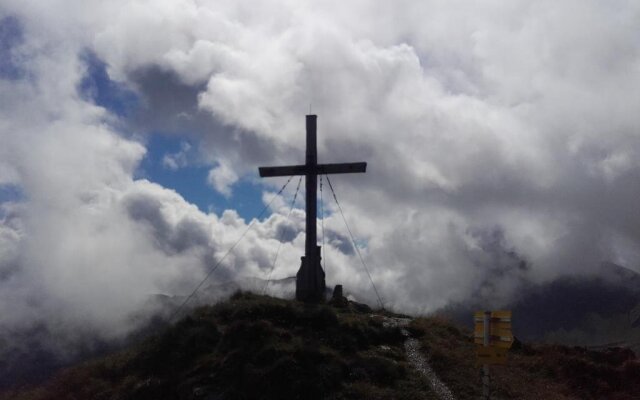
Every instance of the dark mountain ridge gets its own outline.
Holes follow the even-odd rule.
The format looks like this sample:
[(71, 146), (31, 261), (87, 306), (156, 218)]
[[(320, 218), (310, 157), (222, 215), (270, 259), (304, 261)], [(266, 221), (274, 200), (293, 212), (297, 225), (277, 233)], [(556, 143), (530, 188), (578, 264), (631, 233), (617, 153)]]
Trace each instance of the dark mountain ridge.
[[(626, 268), (606, 262), (596, 273), (583, 276), (565, 276), (543, 284), (531, 284), (523, 285), (517, 298), (509, 304), (505, 304), (500, 307), (512, 310), (514, 331), (519, 338), (528, 341), (546, 341), (593, 346), (628, 342), (636, 351), (640, 349), (640, 330), (637, 325), (638, 314), (636, 310), (640, 302), (640, 275)], [(474, 311), (488, 308), (483, 300), (447, 306), (438, 312), (469, 328), (473, 323), (470, 317)]]

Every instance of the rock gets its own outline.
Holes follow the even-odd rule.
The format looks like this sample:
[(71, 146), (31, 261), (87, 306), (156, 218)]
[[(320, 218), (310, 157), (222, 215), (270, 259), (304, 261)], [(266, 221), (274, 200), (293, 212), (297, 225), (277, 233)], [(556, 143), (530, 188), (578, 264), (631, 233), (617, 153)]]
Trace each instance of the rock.
[(329, 304), (334, 305), (333, 306), (342, 308), (347, 307), (349, 302), (348, 302), (347, 298), (343, 296), (343, 289), (342, 285), (336, 285), (333, 292), (332, 298), (329, 303)]

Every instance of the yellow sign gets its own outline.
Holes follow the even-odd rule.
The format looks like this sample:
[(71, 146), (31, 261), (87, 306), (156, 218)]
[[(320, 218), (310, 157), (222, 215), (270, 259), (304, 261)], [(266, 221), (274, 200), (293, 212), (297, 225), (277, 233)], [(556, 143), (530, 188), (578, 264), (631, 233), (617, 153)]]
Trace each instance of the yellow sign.
[(498, 319), (505, 322), (511, 322), (512, 312), (510, 311), (493, 311), (491, 314), (491, 318), (494, 319)]
[[(511, 328), (511, 311), (492, 311), (490, 317), (489, 342), (489, 346), (492, 347), (504, 349), (509, 349), (513, 342), (513, 336)], [(475, 328), (474, 331), (474, 343), (480, 345), (484, 345), (484, 311), (479, 311), (474, 313)]]
[(486, 347), (476, 346), (476, 360), (477, 364), (486, 364), (501, 365), (506, 364), (507, 360), (507, 349), (503, 348), (490, 347)]

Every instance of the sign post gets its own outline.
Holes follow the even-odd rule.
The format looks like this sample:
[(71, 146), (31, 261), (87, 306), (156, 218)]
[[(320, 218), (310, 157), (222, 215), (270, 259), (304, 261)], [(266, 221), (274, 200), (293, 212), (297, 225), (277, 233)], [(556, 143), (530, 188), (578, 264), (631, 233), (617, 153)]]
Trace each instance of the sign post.
[(476, 355), (477, 363), (483, 365), (483, 377), (482, 375), (483, 389), (482, 396), (483, 400), (490, 400), (490, 371), (489, 366), (492, 364), (506, 364), (507, 358), (507, 353), (513, 341), (513, 337), (511, 329), (511, 311), (479, 311), (474, 314), (475, 327), (474, 332), (474, 342), (478, 345), (476, 348)]
[[(483, 317), (483, 347), (488, 348), (490, 344), (490, 327), (491, 311), (485, 311)], [(483, 379), (482, 377), (483, 385), (483, 399), (490, 400), (490, 377), (489, 364), (484, 362), (483, 367)]]

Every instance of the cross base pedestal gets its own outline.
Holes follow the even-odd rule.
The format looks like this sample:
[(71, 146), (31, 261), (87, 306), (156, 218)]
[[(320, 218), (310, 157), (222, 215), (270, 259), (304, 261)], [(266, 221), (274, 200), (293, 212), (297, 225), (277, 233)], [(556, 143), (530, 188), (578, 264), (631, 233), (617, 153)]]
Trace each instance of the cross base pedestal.
[(301, 257), (301, 266), (296, 276), (296, 299), (300, 301), (317, 303), (325, 300), (325, 292), (326, 288), (325, 281), (325, 273), (321, 267), (320, 246), (317, 246), (316, 257), (311, 263), (308, 262), (307, 257)]

